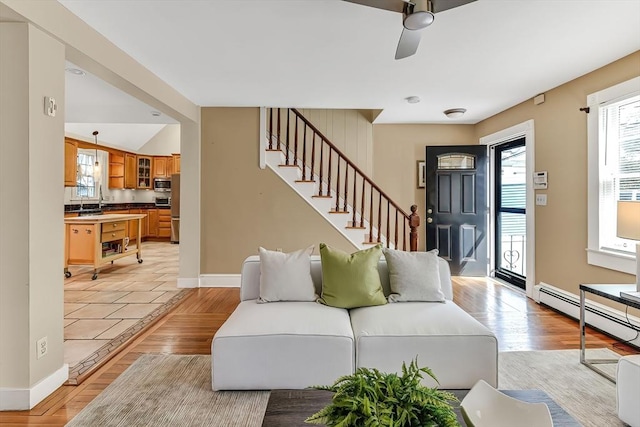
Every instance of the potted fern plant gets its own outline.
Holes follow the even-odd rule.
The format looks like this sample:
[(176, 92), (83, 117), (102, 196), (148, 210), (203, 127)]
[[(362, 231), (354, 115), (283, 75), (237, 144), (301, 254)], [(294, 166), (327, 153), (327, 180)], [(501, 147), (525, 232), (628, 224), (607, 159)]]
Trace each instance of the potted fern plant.
[(402, 366), (402, 376), (395, 373), (383, 373), (376, 369), (360, 368), (353, 374), (341, 377), (332, 386), (315, 386), (311, 388), (335, 392), (331, 403), (304, 421), (311, 424), (324, 424), (330, 427), (369, 426), (392, 427), (451, 427), (459, 425), (451, 404), (459, 402), (457, 398), (451, 393), (422, 385), (423, 372), (438, 382), (432, 371), (427, 367), (419, 368), (415, 358), (407, 368), (404, 362)]

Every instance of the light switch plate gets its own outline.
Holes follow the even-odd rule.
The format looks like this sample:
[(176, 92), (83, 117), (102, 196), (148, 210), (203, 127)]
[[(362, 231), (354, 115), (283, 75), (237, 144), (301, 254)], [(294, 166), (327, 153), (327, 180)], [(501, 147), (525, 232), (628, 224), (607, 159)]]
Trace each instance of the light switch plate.
[(546, 206), (547, 204), (547, 195), (545, 194), (536, 194), (536, 200), (535, 198), (536, 205), (542, 206)]

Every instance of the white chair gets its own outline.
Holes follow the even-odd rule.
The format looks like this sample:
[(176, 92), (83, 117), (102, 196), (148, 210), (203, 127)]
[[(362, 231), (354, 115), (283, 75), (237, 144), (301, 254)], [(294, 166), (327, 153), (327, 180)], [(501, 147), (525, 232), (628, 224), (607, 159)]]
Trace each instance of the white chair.
[(468, 426), (473, 427), (553, 427), (553, 422), (547, 405), (543, 403), (527, 403), (511, 397), (497, 390), (481, 379), (473, 387), (461, 402), (462, 414)]

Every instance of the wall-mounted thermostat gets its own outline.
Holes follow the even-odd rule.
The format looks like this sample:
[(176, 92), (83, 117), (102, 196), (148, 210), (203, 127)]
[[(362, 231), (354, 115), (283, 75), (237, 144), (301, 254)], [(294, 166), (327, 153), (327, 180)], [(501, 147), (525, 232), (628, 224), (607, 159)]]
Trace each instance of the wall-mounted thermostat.
[(535, 190), (540, 189), (547, 189), (548, 187), (547, 175), (547, 171), (542, 171), (538, 172), (534, 172), (533, 175), (533, 186)]

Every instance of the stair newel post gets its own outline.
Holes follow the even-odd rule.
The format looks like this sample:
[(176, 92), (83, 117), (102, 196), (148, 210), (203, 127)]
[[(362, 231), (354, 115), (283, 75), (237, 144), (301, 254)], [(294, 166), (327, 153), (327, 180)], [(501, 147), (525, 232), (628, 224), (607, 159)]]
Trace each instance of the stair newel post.
[(315, 146), (316, 134), (314, 131), (312, 138), (312, 144), (311, 161), (310, 180), (314, 180), (315, 166)]
[(273, 110), (271, 107), (269, 110), (269, 124), (268, 129), (269, 141), (268, 150), (272, 150), (273, 148), (272, 142), (273, 132), (272, 133), (273, 127)]
[(373, 216), (373, 186), (370, 185), (370, 206), (369, 227), (370, 228), (369, 235), (369, 242), (373, 242), (373, 223), (374, 225)]
[(337, 161), (336, 159), (337, 164), (337, 168), (336, 189), (336, 198), (335, 211), (339, 213), (339, 202), (340, 182), (340, 164), (341, 164), (340, 160), (340, 156), (337, 156)]
[(291, 114), (290, 109), (287, 109), (287, 120), (286, 141), (286, 147), (285, 160), (285, 164), (287, 165), (291, 164), (289, 162), (290, 153), (289, 155), (289, 144), (290, 140), (289, 136), (290, 132), (290, 116)]
[(360, 222), (359, 226), (362, 227), (364, 226), (364, 222), (365, 204), (365, 185), (366, 181), (363, 176), (362, 179), (362, 184), (361, 205), (361, 215)]
[(380, 191), (378, 191), (379, 195), (378, 206), (378, 214), (377, 231), (378, 229), (377, 236), (377, 242), (380, 243), (381, 241), (381, 230), (382, 224), (381, 219), (382, 221), (381, 215), (382, 211), (381, 210), (382, 199), (382, 195)]
[(320, 140), (320, 156), (319, 177), (318, 187), (319, 191), (318, 194), (321, 198), (323, 195), (323, 159), (324, 145), (324, 141), (321, 137)]
[(302, 168), (302, 180), (306, 182), (306, 144), (307, 130), (307, 126), (305, 122), (303, 132), (303, 147)]
[(352, 203), (353, 209), (352, 222), (352, 226), (356, 228), (356, 213), (357, 209), (356, 200), (356, 185), (357, 177), (355, 168), (354, 167), (353, 180), (353, 198)]
[(280, 150), (281, 132), (281, 108), (277, 108), (277, 137), (276, 146), (277, 150)]
[(417, 205), (411, 205), (411, 212), (413, 212), (409, 215), (410, 237), (410, 251), (414, 252), (418, 250), (418, 228), (420, 224), (420, 218), (417, 212)]

